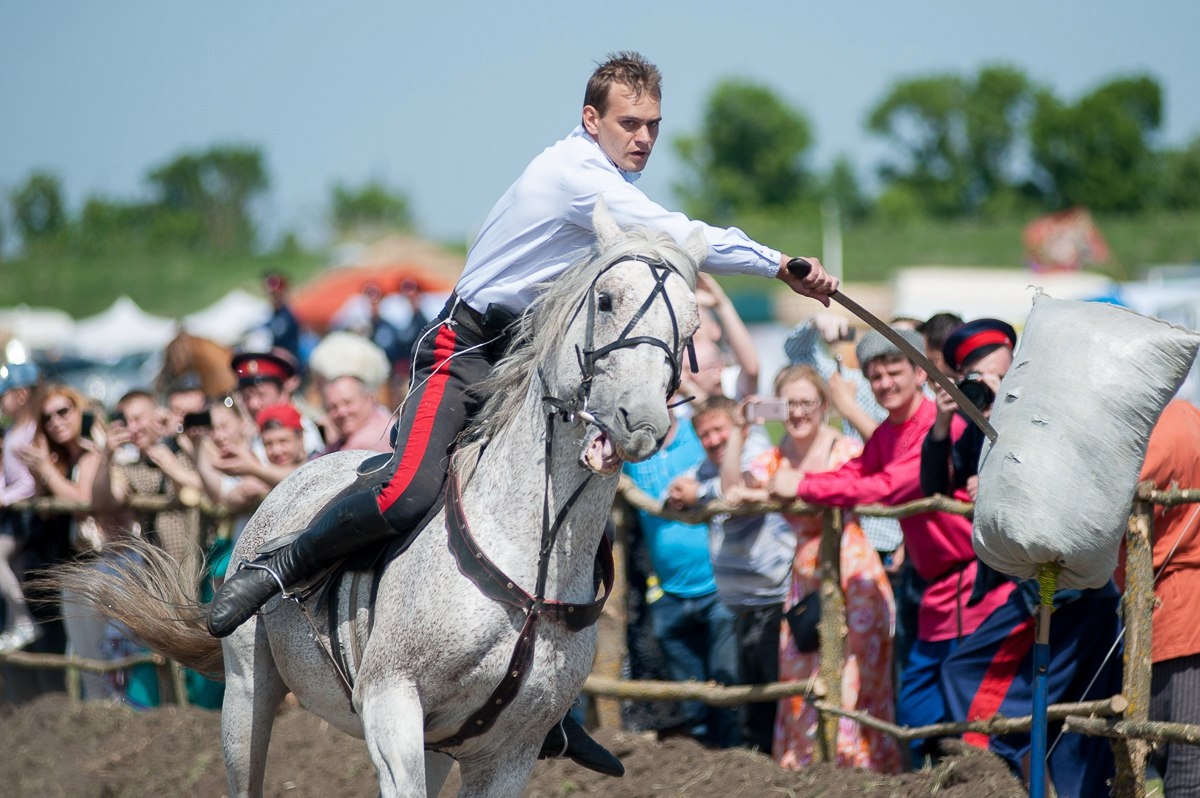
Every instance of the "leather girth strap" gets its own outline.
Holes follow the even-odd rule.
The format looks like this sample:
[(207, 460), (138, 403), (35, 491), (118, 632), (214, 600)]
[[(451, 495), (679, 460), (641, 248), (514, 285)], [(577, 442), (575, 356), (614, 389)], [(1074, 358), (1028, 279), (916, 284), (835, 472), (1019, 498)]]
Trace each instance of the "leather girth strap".
[(581, 631), (597, 621), (614, 584), (615, 570), (611, 545), (606, 535), (602, 535), (597, 554), (602, 570), (603, 595), (593, 602), (576, 604), (536, 598), (514, 583), (482, 550), (471, 534), (462, 505), (460, 485), (456, 474), (451, 474), (446, 504), (448, 543), (460, 570), (486, 597), (526, 614), (525, 620), (504, 676), (483, 707), (473, 713), (453, 736), (434, 743), (427, 744), (426, 748), (454, 747), (467, 739), (487, 732), (518, 693), (533, 662), (538, 621), (542, 616), (572, 631)]

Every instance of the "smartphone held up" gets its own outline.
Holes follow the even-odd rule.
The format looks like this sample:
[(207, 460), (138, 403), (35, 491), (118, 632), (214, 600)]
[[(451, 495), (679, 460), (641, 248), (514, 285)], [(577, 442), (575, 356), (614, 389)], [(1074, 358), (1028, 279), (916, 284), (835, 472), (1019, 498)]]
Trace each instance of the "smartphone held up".
[(786, 400), (778, 398), (768, 398), (752, 401), (746, 404), (745, 415), (747, 423), (756, 424), (771, 421), (782, 421), (788, 418), (788, 405)]

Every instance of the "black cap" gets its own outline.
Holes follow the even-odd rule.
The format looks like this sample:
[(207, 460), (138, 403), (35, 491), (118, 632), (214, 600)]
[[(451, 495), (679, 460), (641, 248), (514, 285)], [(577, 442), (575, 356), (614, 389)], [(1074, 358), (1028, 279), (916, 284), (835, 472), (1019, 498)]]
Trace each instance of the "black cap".
[(231, 360), (231, 366), (238, 379), (238, 387), (242, 388), (266, 381), (274, 381), (281, 384), (298, 373), (298, 365), (292, 355), (286, 350), (276, 347), (269, 352), (245, 352), (235, 355)]
[(948, 367), (956, 371), (963, 371), (966, 365), (975, 362), (1000, 347), (1015, 348), (1017, 335), (1013, 327), (1004, 321), (991, 318), (984, 318), (968, 322), (954, 329), (947, 338), (942, 351)]

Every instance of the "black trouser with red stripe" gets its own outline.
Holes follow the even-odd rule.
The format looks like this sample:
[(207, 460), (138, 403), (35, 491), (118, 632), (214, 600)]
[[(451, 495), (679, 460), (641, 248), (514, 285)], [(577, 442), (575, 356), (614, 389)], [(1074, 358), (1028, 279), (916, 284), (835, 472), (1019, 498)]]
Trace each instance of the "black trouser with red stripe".
[(399, 421), (395, 453), (381, 473), (376, 489), (378, 507), (386, 520), (397, 532), (407, 534), (419, 524), (437, 500), (447, 475), (449, 452), (458, 436), (478, 411), (481, 399), (470, 392), (470, 388), (488, 375), (501, 354), (506, 341), (502, 331), (486, 329), (480, 316), (461, 302), (455, 310), (452, 296), (439, 318), (438, 326), (427, 331), (414, 350), (412, 386)]
[(414, 353), (415, 380), (401, 417), (395, 453), (368, 488), (343, 496), (315, 519), (311, 526), (288, 545), (237, 571), (218, 589), (209, 608), (208, 629), (213, 636), (227, 636), (282, 588), (291, 589), (321, 568), (368, 545), (400, 535), (411, 535), (437, 500), (448, 471), (448, 450), (479, 407), (479, 399), (468, 389), (488, 375), (507, 342), (502, 330), (489, 329), (480, 315), (452, 298), (434, 326), (425, 332)]

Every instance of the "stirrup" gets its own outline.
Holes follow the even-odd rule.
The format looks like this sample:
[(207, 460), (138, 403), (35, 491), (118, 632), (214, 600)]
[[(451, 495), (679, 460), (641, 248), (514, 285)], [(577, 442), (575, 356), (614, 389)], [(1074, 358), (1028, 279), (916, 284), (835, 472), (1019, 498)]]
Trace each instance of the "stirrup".
[(565, 715), (564, 719), (560, 719), (559, 723), (552, 727), (559, 730), (563, 738), (562, 749), (558, 752), (548, 756), (561, 757), (566, 756), (569, 749), (569, 739), (565, 727)]

